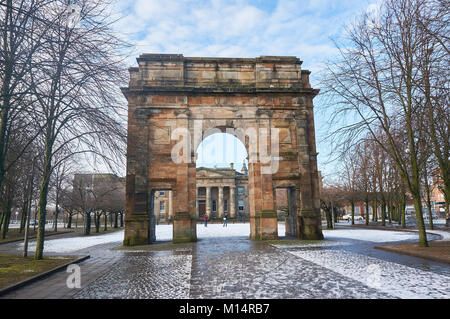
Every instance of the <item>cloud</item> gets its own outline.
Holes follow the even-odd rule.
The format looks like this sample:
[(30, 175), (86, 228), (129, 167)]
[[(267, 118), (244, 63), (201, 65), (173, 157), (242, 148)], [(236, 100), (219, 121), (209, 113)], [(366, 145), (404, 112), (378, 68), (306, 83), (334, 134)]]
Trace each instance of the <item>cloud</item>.
[(211, 0), (192, 1), (184, 0), (120, 0), (117, 7), (126, 14), (120, 25), (120, 30), (136, 47), (137, 52), (181, 53), (187, 56), (232, 56), (256, 57), (262, 55), (294, 55), (305, 61), (305, 67), (321, 64), (330, 55), (335, 53), (332, 47), (331, 38), (340, 33), (342, 23), (359, 11), (364, 11), (368, 5), (358, 0), (311, 0), (305, 1), (281, 0), (274, 2), (243, 0)]
[[(316, 85), (316, 74), (324, 67), (324, 63), (338, 53), (331, 40), (342, 35), (344, 23), (350, 23), (357, 14), (373, 9), (377, 0), (280, 0), (276, 1), (248, 0), (118, 0), (117, 9), (124, 17), (117, 28), (135, 47), (136, 56), (143, 53), (176, 53), (188, 56), (243, 57), (256, 57), (262, 55), (281, 55), (296, 56), (304, 61), (303, 68), (313, 71), (311, 78), (312, 84)], [(318, 145), (320, 153), (325, 154), (327, 146)], [(318, 132), (323, 121), (319, 117), (316, 122)]]

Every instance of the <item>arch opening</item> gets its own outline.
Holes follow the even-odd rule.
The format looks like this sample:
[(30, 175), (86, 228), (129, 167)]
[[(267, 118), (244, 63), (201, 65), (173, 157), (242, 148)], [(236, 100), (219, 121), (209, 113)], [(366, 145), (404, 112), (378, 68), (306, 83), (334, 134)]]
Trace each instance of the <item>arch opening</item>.
[[(239, 138), (229, 133), (217, 133), (205, 134), (205, 137), (198, 146), (196, 152), (196, 214), (198, 223), (197, 228), (197, 238), (213, 237), (250, 236), (249, 220), (250, 216), (248, 170), (248, 155), (246, 147)], [(227, 224), (223, 223), (226, 217)]]

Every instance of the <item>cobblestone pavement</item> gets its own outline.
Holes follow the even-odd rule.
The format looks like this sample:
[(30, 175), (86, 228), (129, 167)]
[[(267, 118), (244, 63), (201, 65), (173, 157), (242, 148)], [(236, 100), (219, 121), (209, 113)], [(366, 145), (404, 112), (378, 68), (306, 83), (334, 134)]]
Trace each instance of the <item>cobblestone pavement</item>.
[(81, 263), (82, 289), (70, 289), (66, 287), (67, 273), (63, 271), (4, 296), (4, 298), (192, 298), (236, 298), (240, 299), (267, 298), (414, 298), (449, 298), (450, 268), (446, 265), (408, 256), (403, 256), (374, 249), (372, 243), (355, 240), (346, 240), (329, 238), (324, 241), (295, 246), (272, 246), (266, 243), (250, 241), (245, 237), (230, 237), (226, 238), (204, 238), (195, 243), (173, 245), (169, 242), (131, 249), (110, 249), (120, 245), (120, 242), (95, 246), (75, 252), (78, 254), (90, 254), (92, 258)]
[(74, 298), (115, 298), (132, 299), (147, 298), (158, 299), (162, 298), (167, 299), (189, 298), (189, 282), (191, 270), (191, 255), (186, 252), (181, 252), (164, 251), (160, 252), (129, 252), (109, 271), (93, 283), (75, 295)]
[(354, 280), (349, 279), (334, 272), (297, 257), (282, 250), (278, 250), (263, 243), (252, 242), (244, 238), (232, 238), (224, 240), (210, 240), (198, 243), (194, 249), (190, 295), (191, 298), (241, 298), (245, 299), (260, 298), (286, 299), (291, 298), (391, 298), (388, 294), (381, 293)]
[[(244, 237), (232, 237), (228, 238), (207, 238), (193, 244), (186, 245), (182, 251), (170, 251), (170, 244), (158, 252), (152, 251), (126, 252), (115, 268), (78, 293), (74, 298), (235, 298), (242, 299), (265, 298), (404, 298), (446, 298), (450, 296), (448, 289), (450, 278), (447, 273), (448, 267), (442, 264), (424, 261), (417, 269), (390, 261), (398, 256), (384, 252), (372, 252), (369, 248), (372, 244), (356, 241), (328, 241), (297, 247), (278, 249), (262, 242), (253, 242)], [(417, 258), (407, 256), (400, 258), (401, 262), (417, 263)], [(423, 270), (425, 264), (428, 264), (428, 271)], [(378, 257), (369, 257), (370, 253)]]

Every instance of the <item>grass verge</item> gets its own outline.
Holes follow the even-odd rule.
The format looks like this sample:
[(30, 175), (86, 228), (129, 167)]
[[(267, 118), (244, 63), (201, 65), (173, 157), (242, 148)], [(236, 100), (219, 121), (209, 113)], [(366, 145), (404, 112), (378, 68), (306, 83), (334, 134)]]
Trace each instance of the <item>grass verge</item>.
[(450, 241), (429, 241), (429, 247), (422, 247), (417, 243), (412, 243), (395, 245), (379, 246), (375, 246), (376, 249), (386, 250), (386, 251), (408, 255), (445, 263), (450, 264)]
[(24, 257), (16, 255), (0, 255), (0, 290), (15, 284), (31, 278), (77, 259), (79, 257), (69, 256), (47, 256), (42, 260), (35, 260), (32, 256), (24, 258)]

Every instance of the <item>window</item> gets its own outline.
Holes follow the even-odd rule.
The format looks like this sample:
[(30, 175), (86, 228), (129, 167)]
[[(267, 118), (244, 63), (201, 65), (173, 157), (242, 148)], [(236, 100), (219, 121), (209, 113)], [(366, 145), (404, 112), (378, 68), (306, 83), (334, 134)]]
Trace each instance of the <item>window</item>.
[(160, 213), (165, 213), (165, 201), (161, 201), (160, 204)]
[(216, 212), (216, 200), (213, 200), (212, 203), (212, 211), (215, 212)]
[(165, 196), (165, 191), (159, 191), (159, 195), (161, 196)]
[(224, 211), (227, 212), (228, 210), (228, 200), (224, 200)]
[(243, 195), (244, 193), (244, 187), (238, 187), (238, 195)]
[(244, 211), (244, 200), (238, 200), (238, 207), (239, 211)]

